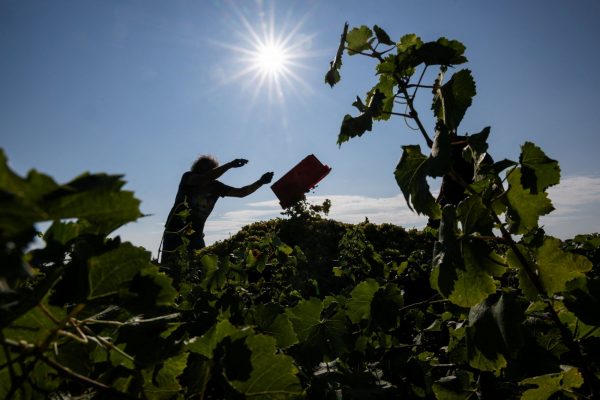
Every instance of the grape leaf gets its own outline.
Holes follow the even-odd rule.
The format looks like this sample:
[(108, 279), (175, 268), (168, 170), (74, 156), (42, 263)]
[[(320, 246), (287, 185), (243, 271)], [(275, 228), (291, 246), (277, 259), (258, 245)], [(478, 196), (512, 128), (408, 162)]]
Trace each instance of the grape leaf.
[(421, 39), (415, 34), (407, 34), (403, 36), (402, 36), (399, 43), (397, 45), (398, 52), (401, 53), (406, 51), (410, 48), (412, 47), (416, 48), (420, 47), (423, 43)]
[(420, 214), (424, 214), (433, 219), (439, 219), (441, 214), (439, 206), (431, 194), (426, 178), (428, 171), (428, 158), (422, 154), (419, 145), (403, 146), (403, 153), (395, 171), (395, 178), (405, 198), (410, 209)]
[(558, 239), (551, 237), (546, 237), (541, 247), (536, 250), (537, 270), (536, 272), (547, 294), (552, 295), (566, 290), (568, 282), (574, 279), (585, 276), (585, 272), (592, 270), (592, 264), (585, 256), (563, 251), (561, 248), (562, 242)]
[(463, 118), (466, 111), (472, 103), (472, 99), (476, 93), (475, 83), (472, 77), (470, 70), (464, 69), (455, 73), (450, 80), (441, 87), (435, 96), (432, 108), (436, 117), (445, 122), (446, 126), (452, 131), (456, 130)]
[(371, 303), (375, 293), (379, 288), (379, 284), (373, 279), (370, 278), (358, 284), (351, 292), (351, 299), (346, 303), (347, 309), (347, 314), (351, 321), (356, 324), (362, 320), (370, 318), (371, 308)]
[(528, 189), (523, 188), (521, 181), (521, 172), (520, 168), (516, 168), (508, 173), (507, 179), (509, 186), (506, 197), (508, 202), (507, 217), (511, 232), (517, 234), (524, 234), (538, 227), (538, 221), (540, 216), (550, 213), (554, 208), (546, 193), (542, 192), (535, 194)]
[(481, 303), (471, 308), (469, 315), (469, 324), (467, 329), (469, 362), (473, 367), (483, 370), (492, 371), (498, 371), (508, 365), (505, 356), (509, 354), (515, 354), (523, 344), (522, 324), (524, 319), (524, 313), (513, 294), (504, 293), (499, 296), (491, 296)]
[(251, 360), (252, 370), (249, 379), (243, 381), (237, 380), (229, 381), (233, 387), (247, 398), (261, 400), (270, 400), (301, 397), (303, 394), (303, 390), (300, 381), (296, 375), (299, 372), (295, 366), (292, 358), (283, 354), (277, 354), (276, 343), (275, 339), (269, 336), (263, 335), (252, 335), (246, 338), (246, 343), (251, 352)]
[(390, 38), (389, 36), (383, 29), (376, 25), (374, 25), (373, 29), (375, 33), (377, 40), (381, 43), (387, 45), (394, 45), (394, 43)]
[(464, 56), (465, 47), (461, 42), (454, 40), (449, 40), (443, 37), (434, 42), (428, 42), (421, 45), (417, 51), (418, 57), (427, 65), (443, 65), (445, 66), (461, 64), (466, 62), (468, 60)]
[(549, 187), (558, 184), (560, 180), (560, 169), (557, 161), (549, 158), (539, 147), (530, 142), (526, 142), (522, 145), (519, 160), (521, 167), (521, 182), (524, 189), (528, 189), (533, 195), (544, 191)]
[(182, 375), (187, 363), (188, 353), (186, 352), (165, 360), (151, 369), (146, 369), (143, 371), (144, 383), (144, 393), (149, 400), (165, 400), (174, 398), (183, 389), (177, 378)]
[(59, 321), (65, 318), (66, 314), (63, 308), (49, 305), (45, 297), (40, 306), (33, 308), (15, 320), (7, 327), (3, 329), (2, 334), (7, 338), (16, 342), (23, 341), (33, 344), (41, 344), (54, 330), (58, 328), (57, 324), (50, 318), (42, 308), (43, 306), (55, 320)]
[(129, 283), (134, 276), (143, 269), (151, 266), (150, 259), (150, 252), (138, 247), (134, 247), (131, 243), (124, 243), (117, 248), (113, 250), (96, 257), (92, 257), (88, 262), (89, 270), (88, 278), (89, 282), (89, 292), (88, 299), (93, 299), (104, 296), (118, 293), (119, 289), (124, 285)]
[(92, 174), (83, 174), (43, 198), (40, 202), (40, 207), (47, 212), (49, 219), (82, 218), (93, 224), (97, 232), (107, 234), (126, 223), (137, 220), (141, 215), (139, 208), (140, 201), (134, 197), (133, 192), (120, 190), (125, 183), (120, 175)]
[(300, 302), (295, 306), (286, 310), (290, 320), (293, 324), (295, 333), (300, 341), (306, 341), (309, 337), (312, 331), (318, 326), (321, 321), (321, 317), (320, 315), (323, 308), (322, 302), (316, 298), (311, 298), (308, 300), (304, 300)]
[(338, 82), (340, 81), (340, 75), (339, 70), (342, 65), (342, 57), (348, 29), (348, 23), (345, 23), (336, 54), (335, 58), (330, 63), (330, 68), (327, 72), (325, 76), (325, 82), (332, 87)]
[(472, 307), (480, 302), (496, 291), (496, 285), (490, 273), (500, 275), (503, 271), (501, 267), (499, 257), (493, 253), (489, 247), (481, 243), (475, 243), (467, 238), (457, 239), (456, 217), (455, 208), (448, 204), (442, 211), (442, 219), (439, 231), (439, 238), (434, 247), (433, 262), (433, 268), (430, 278), (431, 286), (455, 304), (464, 307)]
[(226, 280), (226, 274), (227, 272), (224, 263), (219, 262), (218, 256), (206, 254), (200, 260), (203, 273), (203, 279), (201, 285), (202, 288), (215, 292), (222, 288)]
[(279, 306), (272, 304), (258, 304), (253, 308), (255, 322), (261, 331), (272, 336), (276, 339), (278, 348), (286, 348), (298, 343), (298, 339), (294, 331), (293, 326), (287, 314), (283, 313)]
[(462, 227), (463, 232), (467, 235), (469, 234), (478, 233), (482, 235), (492, 236), (492, 229), (494, 225), (494, 219), (483, 203), (481, 196), (470, 196), (460, 202), (457, 208), (457, 215)]
[(237, 328), (230, 323), (226, 318), (216, 324), (200, 337), (196, 337), (187, 342), (187, 348), (192, 352), (200, 354), (210, 359), (213, 357), (213, 352), (219, 343), (224, 339), (235, 335), (239, 332)]
[(353, 117), (349, 114), (345, 115), (341, 125), (340, 132), (338, 136), (337, 144), (341, 146), (341, 144), (347, 141), (351, 138), (358, 137), (362, 136), (366, 131), (372, 131), (372, 116), (370, 112), (366, 111), (357, 117)]
[(571, 394), (573, 389), (581, 387), (584, 382), (583, 378), (578, 369), (570, 366), (561, 366), (562, 371), (557, 373), (547, 374), (525, 379), (520, 382), (521, 386), (535, 385), (536, 387), (524, 391), (521, 398), (523, 400), (533, 400), (554, 398), (554, 394), (565, 392), (565, 394)]
[(380, 93), (381, 98), (377, 111), (372, 113), (374, 120), (387, 120), (391, 117), (391, 113), (393, 109), (394, 101), (394, 91), (395, 81), (392, 75), (386, 74), (380, 74), (379, 81), (367, 94), (366, 100), (368, 104), (377, 93)]
[(363, 25), (353, 29), (348, 32), (346, 38), (347, 50), (349, 55), (354, 55), (370, 48), (370, 44), (372, 40), (373, 32), (369, 27)]

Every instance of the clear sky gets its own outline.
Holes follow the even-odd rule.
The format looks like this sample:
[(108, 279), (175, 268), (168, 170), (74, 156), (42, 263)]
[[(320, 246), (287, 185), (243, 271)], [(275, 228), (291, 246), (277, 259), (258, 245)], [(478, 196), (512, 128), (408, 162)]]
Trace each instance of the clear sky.
[[(351, 103), (374, 85), (374, 64), (364, 57), (345, 57), (341, 82), (332, 89), (322, 81), (346, 20), (352, 26), (378, 24), (395, 39), (414, 32), (427, 41), (443, 36), (464, 42), (478, 93), (462, 124), (462, 132), (476, 133), (489, 124), (492, 128), (490, 152), (495, 159), (517, 158), (522, 142), (533, 141), (561, 164), (563, 183), (550, 192), (557, 210), (543, 221), (549, 233), (564, 238), (574, 234), (600, 231), (600, 113), (598, 109), (600, 82), (600, 57), (598, 53), (600, 3), (595, 0), (462, 1), (392, 0), (269, 1), (175, 0), (171, 1), (133, 0), (60, 1), (0, 0), (0, 146), (6, 150), (12, 168), (22, 175), (33, 167), (64, 183), (84, 171), (124, 174), (148, 216), (118, 231), (125, 238), (156, 252), (167, 213), (173, 202), (180, 176), (198, 155), (210, 153), (223, 162), (246, 157), (250, 163), (221, 177), (223, 182), (237, 187), (250, 183), (267, 171), (275, 171), (275, 180), (311, 152), (334, 169), (313, 194), (333, 200), (331, 216), (344, 221), (394, 222), (409, 227), (423, 225), (424, 220), (408, 210), (392, 175), (404, 144), (425, 144), (401, 119), (375, 124), (373, 131), (338, 148), (336, 141), (343, 115), (356, 112)], [(245, 199), (221, 198), (206, 226), (207, 243), (230, 236), (246, 223), (278, 216), (280, 211), (268, 185)], [(283, 45), (286, 71), (261, 78), (256, 46), (272, 37)], [(430, 126), (429, 98), (422, 97), (421, 114)]]

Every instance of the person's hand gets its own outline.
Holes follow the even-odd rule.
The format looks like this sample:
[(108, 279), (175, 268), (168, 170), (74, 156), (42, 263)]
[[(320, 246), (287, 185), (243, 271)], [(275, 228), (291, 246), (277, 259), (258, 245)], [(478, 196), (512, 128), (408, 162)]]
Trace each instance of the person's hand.
[(273, 177), (274, 173), (272, 172), (267, 172), (261, 176), (260, 180), (259, 180), (262, 185), (270, 183)]
[(246, 159), (234, 159), (234, 160), (230, 162), (231, 166), (234, 168), (242, 167), (243, 166), (248, 163), (248, 160)]

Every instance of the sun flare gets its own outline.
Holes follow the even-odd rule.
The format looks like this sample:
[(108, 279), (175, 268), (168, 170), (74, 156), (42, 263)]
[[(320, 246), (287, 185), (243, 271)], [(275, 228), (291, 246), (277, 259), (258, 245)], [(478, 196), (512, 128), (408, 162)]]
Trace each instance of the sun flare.
[[(316, 56), (311, 49), (314, 36), (302, 33), (302, 26), (306, 17), (294, 20), (292, 25), (287, 18), (282, 25), (275, 22), (275, 12), (273, 8), (268, 12), (261, 8), (252, 12), (234, 7), (240, 29), (232, 32), (232, 42), (219, 44), (232, 51), (232, 69), (224, 83), (241, 85), (241, 92), (251, 92), (250, 107), (255, 103), (265, 104), (265, 100), (270, 104), (284, 105), (289, 95), (299, 96), (312, 91), (301, 75), (302, 70), (308, 67), (303, 63), (307, 58)], [(256, 15), (260, 17), (256, 20), (250, 18)], [(255, 4), (265, 4), (260, 1)]]

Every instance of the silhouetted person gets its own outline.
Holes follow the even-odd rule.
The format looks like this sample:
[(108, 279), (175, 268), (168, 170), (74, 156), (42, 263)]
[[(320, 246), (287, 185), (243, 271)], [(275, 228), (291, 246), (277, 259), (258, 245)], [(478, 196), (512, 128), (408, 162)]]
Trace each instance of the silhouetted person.
[[(163, 236), (161, 264), (169, 268), (176, 268), (177, 260), (177, 248), (184, 244), (184, 238), (187, 243), (187, 257), (191, 256), (193, 251), (205, 247), (204, 236), (203, 232), (205, 223), (219, 197), (244, 197), (254, 192), (263, 185), (272, 182), (273, 172), (264, 173), (260, 179), (249, 185), (238, 188), (229, 186), (217, 180), (222, 175), (231, 168), (237, 168), (245, 165), (249, 161), (244, 159), (236, 159), (221, 166), (212, 156), (205, 155), (197, 159), (193, 164), (190, 170), (183, 174), (179, 185), (175, 201), (167, 219)], [(171, 275), (177, 275), (176, 271), (171, 270)]]

